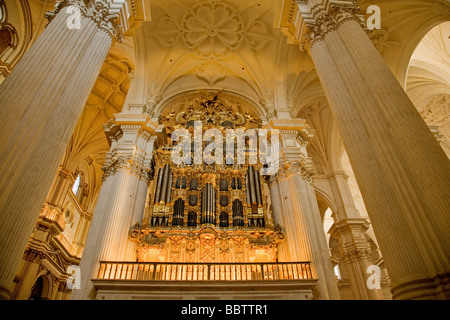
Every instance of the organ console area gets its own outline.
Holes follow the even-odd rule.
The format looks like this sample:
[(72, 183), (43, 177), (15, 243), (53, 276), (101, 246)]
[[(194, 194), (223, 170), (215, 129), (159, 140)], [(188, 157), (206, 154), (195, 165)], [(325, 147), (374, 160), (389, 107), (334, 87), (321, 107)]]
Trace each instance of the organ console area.
[[(177, 146), (168, 139), (167, 143), (158, 149), (154, 155), (154, 174), (148, 190), (147, 203), (143, 224), (138, 233), (134, 233), (133, 240), (138, 242), (138, 259), (143, 262), (197, 262), (201, 263), (230, 262), (277, 262), (277, 245), (284, 240), (284, 234), (274, 226), (267, 183), (261, 173), (262, 166), (260, 162), (249, 164), (250, 154), (256, 152), (247, 141), (245, 147), (245, 163), (237, 164), (237, 143), (234, 144), (234, 162), (224, 158), (223, 164), (205, 161), (189, 164), (184, 163), (177, 165), (172, 161), (172, 154)], [(260, 124), (255, 118), (242, 115), (231, 105), (227, 105), (216, 98), (208, 100), (198, 100), (188, 103), (187, 112), (182, 111), (175, 117), (174, 112), (160, 118), (160, 123), (166, 126), (169, 130), (182, 127), (193, 133), (192, 121), (202, 121), (202, 133), (213, 128), (219, 130), (225, 138), (227, 128), (257, 128)], [(202, 142), (204, 150), (209, 142)], [(192, 158), (196, 157), (192, 150)]]

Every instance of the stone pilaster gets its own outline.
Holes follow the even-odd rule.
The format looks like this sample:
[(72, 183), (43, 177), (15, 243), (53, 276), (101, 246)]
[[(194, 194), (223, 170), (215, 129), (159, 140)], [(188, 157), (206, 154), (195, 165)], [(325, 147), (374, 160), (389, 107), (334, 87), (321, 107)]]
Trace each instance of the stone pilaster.
[(59, 281), (57, 289), (57, 292), (55, 296), (55, 300), (68, 300), (69, 297), (72, 292), (72, 290), (70, 290), (67, 284), (68, 278), (67, 276), (63, 276)]
[(367, 285), (367, 279), (372, 274), (367, 273), (368, 268), (373, 264), (371, 261), (371, 252), (369, 244), (364, 236), (369, 226), (367, 220), (361, 218), (359, 219), (344, 219), (334, 224), (330, 230), (330, 234), (339, 241), (339, 249), (342, 261), (347, 271), (350, 283), (355, 299), (364, 300), (379, 300), (383, 299), (381, 290), (375, 289), (370, 289)]
[[(114, 128), (110, 127), (106, 130), (110, 133), (111, 150), (107, 155), (104, 167), (104, 181), (94, 213), (80, 265), (81, 275), (81, 290), (74, 290), (70, 299), (95, 299), (95, 292), (91, 280), (97, 276), (99, 261), (136, 261), (136, 243), (129, 240), (128, 235), (131, 228), (137, 223), (141, 225), (144, 211), (151, 167), (151, 162), (156, 138), (151, 136), (141, 125), (131, 124), (117, 124)], [(123, 114), (129, 121), (133, 122), (130, 117)]]
[(29, 298), (30, 292), (42, 263), (46, 255), (47, 250), (46, 246), (50, 238), (59, 235), (64, 229), (65, 223), (61, 216), (61, 212), (58, 208), (45, 204), (42, 210), (31, 238), (23, 255), (20, 266), (17, 271), (19, 280), (15, 288), (11, 298), (15, 300), (26, 300)]
[[(2, 121), (0, 128), (0, 283), (0, 298), (8, 299), (12, 280), (38, 216), (52, 183), (70, 137), (79, 118), (111, 45), (115, 27), (107, 8), (97, 1), (89, 7), (89, 15), (86, 10), (86, 1), (71, 1), (59, 4), (51, 22), (0, 87), (0, 117)], [(71, 29), (67, 28), (68, 11), (67, 3), (81, 7), (81, 29)]]
[(450, 295), (449, 283), (450, 271), (450, 243), (447, 238), (450, 233), (450, 198), (447, 193), (450, 188), (450, 161), (428, 127), (379, 53), (371, 42), (361, 26), (361, 19), (356, 15), (357, 9), (351, 1), (325, 1), (327, 6), (314, 6), (315, 10), (303, 11), (306, 38), (304, 37), (337, 123), (359, 185), (392, 282), (393, 299), (448, 299)]
[(335, 172), (328, 176), (336, 203), (337, 209), (333, 216), (335, 223), (331, 228), (330, 233), (339, 243), (339, 248), (343, 264), (346, 268), (350, 283), (355, 299), (368, 300), (377, 300), (383, 298), (381, 290), (367, 288), (367, 279), (370, 275), (367, 272), (369, 266), (374, 265), (371, 261), (371, 253), (370, 246), (365, 237), (365, 233), (369, 227), (368, 221), (362, 218), (356, 208), (348, 183), (348, 176), (343, 172)]

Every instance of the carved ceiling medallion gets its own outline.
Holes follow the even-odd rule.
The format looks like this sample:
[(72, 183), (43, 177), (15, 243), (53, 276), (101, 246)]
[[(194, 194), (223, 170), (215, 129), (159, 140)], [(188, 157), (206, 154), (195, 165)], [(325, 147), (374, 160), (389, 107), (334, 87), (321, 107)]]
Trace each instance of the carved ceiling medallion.
[[(238, 52), (247, 48), (255, 52), (263, 50), (268, 43), (277, 40), (270, 33), (271, 25), (264, 21), (261, 15), (248, 15), (249, 6), (235, 7), (222, 0), (210, 0), (206, 1), (196, 1), (191, 5), (183, 3), (187, 7), (181, 19), (170, 13), (155, 20), (155, 28), (151, 33), (151, 37), (156, 39), (160, 45), (166, 48), (180, 48), (176, 45), (182, 43), (184, 48), (198, 56), (198, 62), (194, 69), (198, 77), (207, 81), (211, 86), (223, 79), (228, 75), (230, 68), (230, 56), (236, 54), (235, 58), (242, 59)], [(253, 17), (248, 20), (243, 17)]]
[(187, 48), (193, 50), (202, 55), (208, 56), (213, 53), (217, 55), (223, 55), (240, 47), (244, 39), (245, 33), (245, 29), (244, 24), (240, 16), (240, 12), (224, 2), (214, 1), (204, 2), (199, 4), (187, 11), (181, 25), (182, 39)]

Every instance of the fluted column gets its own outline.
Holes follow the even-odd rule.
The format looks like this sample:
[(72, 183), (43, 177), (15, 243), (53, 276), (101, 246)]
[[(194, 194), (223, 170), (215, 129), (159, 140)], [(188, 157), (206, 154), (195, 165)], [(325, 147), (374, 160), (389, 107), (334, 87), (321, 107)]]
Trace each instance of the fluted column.
[(319, 279), (315, 295), (315, 299), (327, 300), (330, 299), (334, 300), (339, 299), (339, 294), (332, 266), (329, 252), (318, 206), (311, 180), (305, 177), (304, 172), (299, 167), (299, 163), (290, 164), (286, 169), (282, 168), (277, 178), (272, 178), (270, 187), (274, 213), (275, 224), (280, 224), (286, 234), (286, 242), (279, 244), (279, 250), (278, 257), (280, 261), (311, 261), (311, 267), (314, 278)]
[(313, 132), (304, 119), (298, 120), (272, 120), (270, 125), (274, 129), (279, 129), (280, 133), (283, 159), (285, 159), (285, 163), (280, 165), (278, 174), (269, 178), (269, 185), (271, 194), (274, 222), (280, 225), (286, 234), (286, 241), (280, 244), (278, 248), (278, 257), (280, 261), (311, 261), (311, 267), (314, 278), (318, 280), (314, 295), (316, 299), (325, 300), (329, 299), (336, 300), (340, 298), (328, 248), (318, 205), (312, 181), (313, 168), (311, 160), (308, 156), (306, 148), (313, 137)]
[(122, 125), (118, 133), (119, 137), (117, 141), (113, 140), (111, 151), (107, 156), (107, 160), (104, 166), (105, 173), (104, 181), (94, 213), (80, 265), (81, 277), (81, 289), (73, 291), (71, 300), (94, 299), (96, 293), (91, 281), (97, 274), (100, 261), (123, 261), (136, 262), (136, 255), (137, 243), (128, 239), (130, 229), (138, 223), (142, 226), (142, 221), (149, 181), (148, 177), (153, 149), (154, 139), (138, 125)]
[(389, 68), (364, 32), (356, 15), (357, 9), (336, 5), (316, 16), (316, 23), (310, 21), (310, 52), (337, 123), (359, 185), (392, 282), (393, 299), (450, 299), (450, 242), (448, 238), (450, 231), (450, 162), (443, 150)]
[(107, 31), (113, 26), (109, 21), (105, 21), (109, 10), (103, 9), (103, 14), (99, 14), (101, 3), (87, 11), (81, 10), (81, 29), (68, 29), (66, 22), (68, 17), (67, 8), (63, 4), (54, 12), (58, 12), (42, 34), (24, 56), (0, 87), (0, 117), (3, 121), (0, 130), (0, 298), (8, 299), (10, 295), (10, 285), (31, 233), (52, 183), (70, 137), (79, 118), (112, 43), (111, 33)]

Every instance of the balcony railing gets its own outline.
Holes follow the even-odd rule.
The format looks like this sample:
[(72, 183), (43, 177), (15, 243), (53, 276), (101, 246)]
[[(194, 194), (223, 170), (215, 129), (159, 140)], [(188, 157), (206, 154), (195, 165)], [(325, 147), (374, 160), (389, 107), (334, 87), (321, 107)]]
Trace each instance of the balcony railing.
[(268, 281), (291, 280), (300, 280), (313, 279), (309, 262), (279, 263), (249, 264), (229, 264), (165, 263), (143, 263), (121, 262), (100, 262), (100, 266), (98, 274), (98, 279), (103, 280), (130, 280), (153, 281)]

